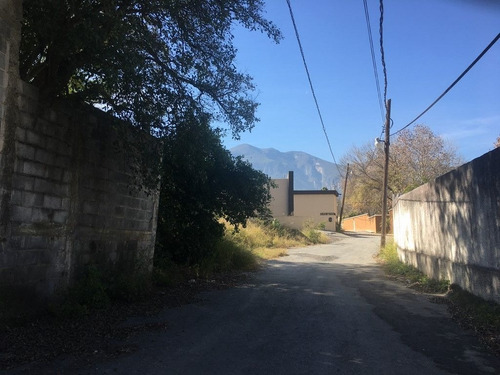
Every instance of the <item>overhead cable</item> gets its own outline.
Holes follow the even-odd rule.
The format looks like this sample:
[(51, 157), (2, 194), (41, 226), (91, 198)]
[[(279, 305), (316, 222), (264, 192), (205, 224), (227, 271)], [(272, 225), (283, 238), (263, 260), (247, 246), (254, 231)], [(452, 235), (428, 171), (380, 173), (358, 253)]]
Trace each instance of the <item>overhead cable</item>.
[(380, 0), (380, 20), (379, 24), (380, 42), (380, 48), (382, 65), (383, 69), (384, 81), (384, 93), (383, 97), (384, 103), (385, 105), (387, 102), (387, 85), (388, 87), (387, 70), (386, 68), (385, 57), (383, 39), (383, 27), (384, 11), (383, 0)]
[(421, 113), (414, 119), (402, 128), (390, 135), (392, 136), (395, 135), (402, 131), (411, 125), (415, 122), (428, 111), (443, 97), (467, 74), (470, 70), (486, 53), (500, 38), (500, 32), (468, 67), (438, 98)]
[(370, 20), (368, 8), (367, 4), (367, 0), (363, 0), (364, 6), (365, 17), (367, 28), (369, 40), (372, 62), (373, 69), (376, 85), (377, 91), (380, 110), (381, 114), (382, 124), (384, 124), (385, 118), (384, 113), (384, 106), (383, 104), (377, 67), (374, 49)]
[(314, 89), (309, 71), (305, 57), (305, 56), (296, 24), (293, 12), (291, 5), (290, 0), (286, 0), (288, 5), (289, 10), (295, 33), (298, 44), (307, 76), (312, 94), (316, 107), (320, 120), (325, 137), (332, 157), (340, 176), (342, 176), (341, 172), (336, 161), (326, 129), (315, 92)]

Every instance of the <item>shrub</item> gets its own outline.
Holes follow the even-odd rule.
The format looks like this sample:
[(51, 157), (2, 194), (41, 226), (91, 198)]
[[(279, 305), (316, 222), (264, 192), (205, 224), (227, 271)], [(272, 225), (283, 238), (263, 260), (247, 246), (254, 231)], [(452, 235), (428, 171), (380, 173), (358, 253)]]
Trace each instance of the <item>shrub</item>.
[(304, 226), (303, 227), (302, 232), (313, 244), (324, 243), (328, 243), (329, 241), (328, 237), (318, 230), (323, 230), (320, 228), (324, 228), (324, 223), (317, 224), (316, 225), (312, 219), (309, 219), (304, 222)]

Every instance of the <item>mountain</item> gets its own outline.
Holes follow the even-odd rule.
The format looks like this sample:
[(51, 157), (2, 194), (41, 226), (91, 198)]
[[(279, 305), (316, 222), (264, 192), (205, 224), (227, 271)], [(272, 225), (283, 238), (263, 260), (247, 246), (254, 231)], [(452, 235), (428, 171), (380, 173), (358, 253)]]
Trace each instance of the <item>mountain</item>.
[(324, 187), (339, 190), (338, 187), (340, 180), (339, 173), (336, 164), (329, 162), (306, 153), (297, 151), (281, 152), (272, 148), (261, 149), (247, 144), (244, 144), (231, 148), (230, 151), (234, 156), (241, 156), (252, 164), (254, 168), (263, 172), (272, 178), (287, 178), (289, 170), (294, 172), (294, 188), (297, 190), (319, 190)]

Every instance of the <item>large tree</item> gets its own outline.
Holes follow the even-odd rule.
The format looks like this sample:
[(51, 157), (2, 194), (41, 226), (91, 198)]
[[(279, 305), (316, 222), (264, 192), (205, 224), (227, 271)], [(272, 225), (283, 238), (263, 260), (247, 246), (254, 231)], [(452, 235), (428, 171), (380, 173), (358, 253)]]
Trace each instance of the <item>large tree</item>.
[[(406, 129), (398, 134), (391, 142), (390, 149), (388, 186), (389, 198), (393, 194), (401, 194), (409, 191), (449, 171), (462, 163), (454, 147), (442, 138), (433, 133), (431, 129), (424, 125), (418, 125), (411, 129)], [(381, 212), (381, 206), (384, 154), (382, 150), (376, 149), (374, 145), (368, 144), (361, 147), (354, 147), (341, 160), (345, 164), (349, 163), (352, 172), (348, 178), (348, 186), (346, 194), (346, 215), (360, 214), (366, 212), (373, 214)]]
[[(112, 114), (135, 125), (139, 134), (131, 141), (126, 135), (120, 140), (121, 148), (133, 156), (131, 167), (136, 168), (145, 188), (158, 187), (158, 176), (162, 176), (158, 229), (159, 246), (155, 256), (170, 256), (180, 262), (194, 263), (209, 253), (223, 230), (217, 219), (224, 218), (234, 225), (245, 224), (247, 218), (264, 213), (270, 198), (270, 179), (239, 158), (233, 158), (220, 142), (221, 130), (210, 128), (213, 120), (226, 123), (235, 138), (255, 125), (257, 103), (251, 95), (254, 88), (251, 77), (238, 71), (235, 66), (236, 49), (233, 44), (232, 28), (238, 24), (250, 30), (260, 30), (277, 43), (281, 37), (279, 30), (269, 21), (262, 17), (264, 0), (23, 0), (24, 13), (20, 59), (21, 77), (39, 88), (40, 98), (45, 104), (62, 99), (97, 105)], [(152, 149), (146, 137), (141, 136), (142, 131), (160, 138), (162, 150)], [(156, 169), (155, 162), (162, 160), (161, 173)]]
[(279, 30), (269, 21), (263, 18), (263, 0), (23, 0), (23, 34), (20, 56), (20, 77), (39, 88), (42, 100), (50, 101), (63, 96), (98, 105), (115, 115), (157, 135), (162, 135), (172, 124), (172, 114), (196, 106), (216, 119), (229, 124), (233, 136), (237, 138), (239, 133), (252, 128), (257, 120), (255, 114), (257, 104), (250, 94), (254, 88), (251, 77), (238, 71), (234, 64), (236, 49), (233, 44), (232, 28), (236, 23), (252, 30), (260, 30), (277, 42), (281, 37)]

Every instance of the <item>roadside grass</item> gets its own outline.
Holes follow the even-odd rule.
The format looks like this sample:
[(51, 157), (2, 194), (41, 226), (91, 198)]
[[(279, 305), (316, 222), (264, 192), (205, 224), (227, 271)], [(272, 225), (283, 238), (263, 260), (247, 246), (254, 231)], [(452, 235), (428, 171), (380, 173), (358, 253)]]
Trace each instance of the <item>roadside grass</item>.
[(455, 321), (465, 328), (473, 330), (481, 341), (493, 352), (500, 357), (500, 305), (494, 302), (485, 300), (468, 292), (461, 289), (458, 285), (450, 284), (448, 280), (434, 280), (429, 278), (415, 268), (399, 261), (397, 254), (397, 248), (394, 242), (390, 242), (385, 247), (380, 249), (378, 259), (381, 263), (386, 273), (391, 277), (403, 282), (409, 287), (423, 292), (432, 294), (436, 293), (447, 293), (442, 297), (435, 297), (434, 302), (447, 303), (449, 311)]
[(487, 301), (468, 292), (456, 285), (452, 285), (447, 296), (450, 301), (456, 306), (460, 306), (469, 318), (473, 318), (477, 323), (489, 326), (490, 329), (497, 330), (500, 334), (500, 305), (491, 301)]
[(303, 234), (307, 237), (312, 244), (325, 244), (330, 242), (330, 240), (323, 232), (319, 231), (325, 228), (324, 224), (320, 224), (318, 225), (313, 222), (308, 220), (304, 224), (304, 226), (301, 232)]
[(411, 265), (408, 265), (400, 261), (397, 254), (397, 248), (395, 243), (392, 241), (387, 243), (385, 247), (381, 248), (377, 258), (381, 262), (386, 273), (390, 276), (404, 282), (411, 288), (427, 293), (447, 293), (450, 284), (448, 280), (437, 280), (430, 278)]
[(454, 284), (450, 286), (450, 290), (446, 297), (451, 315), (459, 324), (465, 328), (473, 330), (483, 343), (493, 352), (500, 357), (500, 304), (491, 301), (487, 301), (462, 289)]
[(153, 274), (153, 281), (155, 285), (169, 287), (196, 278), (210, 278), (216, 274), (256, 270), (262, 261), (287, 256), (287, 249), (295, 247), (311, 245), (317, 243), (326, 243), (330, 240), (325, 234), (308, 225), (301, 231), (288, 228), (282, 225), (276, 220), (266, 222), (256, 219), (250, 219), (245, 227), (239, 227), (237, 231), (228, 223), (221, 220), (225, 227), (225, 233), (223, 238), (219, 240), (211, 254), (193, 266), (184, 266), (176, 264), (168, 259), (156, 259)]
[(329, 243), (329, 238), (310, 223), (307, 223), (301, 231), (289, 228), (284, 226), (276, 220), (265, 222), (261, 220), (254, 219), (248, 221), (247, 226), (236, 231), (226, 224), (226, 230), (225, 239), (243, 250), (248, 251), (260, 260), (272, 259), (287, 255), (287, 249), (295, 247), (306, 246), (319, 243)]

